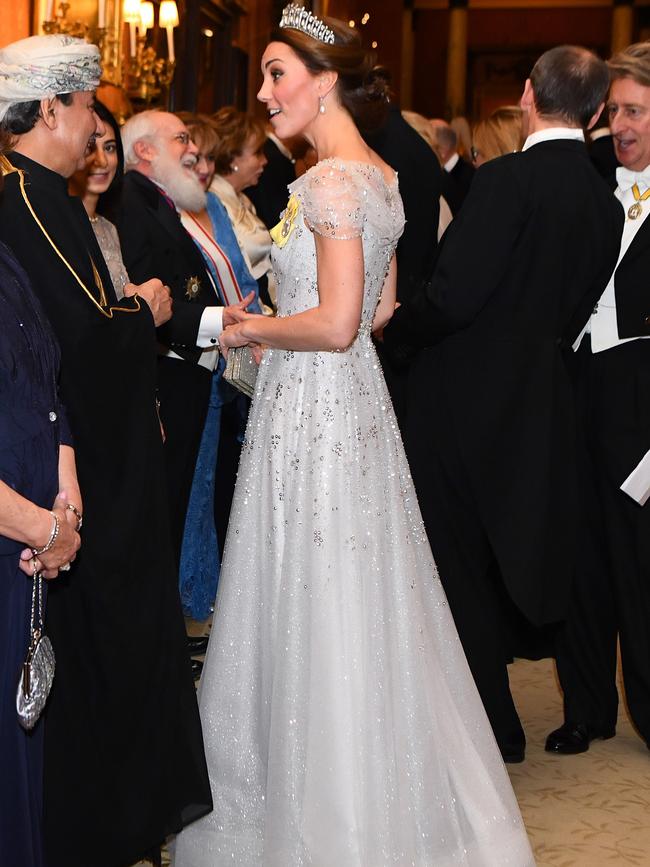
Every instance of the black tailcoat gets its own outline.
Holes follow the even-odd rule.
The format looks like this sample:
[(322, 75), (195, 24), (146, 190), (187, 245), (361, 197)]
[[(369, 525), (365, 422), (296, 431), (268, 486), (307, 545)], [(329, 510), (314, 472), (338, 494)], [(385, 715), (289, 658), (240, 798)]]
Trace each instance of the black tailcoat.
[(590, 157), (600, 175), (607, 181), (614, 176), (616, 169), (620, 164), (617, 159), (614, 147), (612, 134), (601, 136), (590, 142), (588, 148)]
[(581, 142), (554, 140), (491, 161), (477, 170), (466, 203), (447, 231), (432, 280), (425, 291), (400, 308), (384, 333), (387, 346), (404, 341), (425, 347), (411, 371), (406, 447), (425, 524), (464, 649), (503, 754), (519, 754), (525, 739), (507, 684), (509, 608), (513, 604), (535, 625), (557, 621), (565, 615), (574, 565), (574, 548), (577, 529), (577, 494), (574, 398), (564, 356), (584, 325), (616, 262), (623, 220), (622, 210), (595, 171)]
[(449, 205), (453, 215), (457, 215), (469, 192), (475, 172), (475, 168), (461, 157), (450, 172), (445, 172), (445, 177), (443, 185), (443, 193)]
[[(173, 318), (158, 330), (159, 341), (187, 360), (196, 362), (201, 355), (196, 343), (200, 320), (206, 306), (218, 305), (219, 301), (214, 291), (201, 253), (183, 226), (176, 210), (153, 182), (137, 171), (130, 171), (125, 175), (117, 217), (117, 225), (124, 261), (131, 280), (138, 284), (156, 277), (169, 287), (173, 298)], [(199, 279), (200, 289), (197, 297), (187, 297), (188, 282), (194, 277)]]
[[(432, 149), (404, 119), (397, 105), (391, 103), (386, 121), (379, 131), (365, 136), (368, 143), (398, 174), (399, 188), (403, 203), (406, 221), (404, 231), (397, 245), (397, 300), (403, 303), (417, 292), (422, 282), (429, 273), (436, 253), (439, 218), (439, 199), (442, 194), (443, 172)], [(406, 415), (408, 360), (398, 360), (386, 356), (378, 343), (378, 350), (387, 383), (399, 422), (403, 426)]]
[[(147, 306), (126, 298), (109, 317), (103, 315), (52, 247), (30, 213), (20, 190), (17, 172), (7, 175), (0, 201), (0, 238), (10, 246), (27, 273), (61, 346), (61, 391), (74, 441), (79, 481), (84, 501), (82, 548), (70, 572), (49, 583), (47, 626), (57, 656), (57, 670), (46, 714), (45, 759), (45, 837), (48, 865), (56, 867), (110, 867), (135, 861), (169, 833), (210, 809), (211, 800), (197, 707), (186, 651), (184, 626), (170, 544), (161, 438), (155, 408), (156, 349), (153, 322)], [(25, 171), (26, 194), (52, 240), (94, 298), (99, 300), (92, 269), (94, 262), (111, 305), (116, 303), (108, 271), (81, 202), (68, 196), (65, 178), (16, 153), (10, 160)]]
[(397, 299), (403, 303), (418, 289), (435, 254), (439, 219), (439, 199), (442, 194), (443, 172), (433, 151), (417, 132), (404, 120), (397, 105), (391, 104), (385, 124), (378, 132), (365, 135), (366, 141), (398, 174), (399, 188), (404, 207), (406, 222), (404, 230), (397, 247), (398, 280), (397, 287)]
[[(580, 529), (580, 552), (568, 615), (558, 638), (557, 667), (564, 694), (565, 718), (584, 723), (600, 734), (615, 730), (618, 715), (617, 666), (617, 638), (620, 646), (627, 709), (641, 737), (650, 745), (650, 504), (640, 506), (619, 488), (650, 448), (650, 340), (632, 340), (593, 354), (587, 337), (574, 357), (573, 368), (578, 407), (578, 427), (581, 449), (578, 467), (583, 520)], [(645, 218), (617, 267), (613, 277), (619, 338), (650, 337), (650, 296), (647, 289), (650, 266), (650, 218)]]
[(574, 410), (563, 354), (580, 332), (616, 263), (623, 221), (622, 209), (590, 164), (583, 143), (558, 140), (539, 144), (522, 153), (508, 155), (485, 164), (476, 175), (465, 207), (449, 228), (433, 277), (424, 293), (399, 309), (386, 331), (386, 342), (414, 342), (422, 346), (440, 344), (422, 353), (412, 374), (417, 410), (414, 414), (415, 429), (435, 431), (438, 402), (443, 403), (451, 418), (481, 516), (512, 598), (533, 623), (546, 623), (563, 617), (571, 568), (570, 550), (572, 533)]
[[(183, 226), (176, 210), (153, 182), (137, 171), (130, 171), (125, 176), (118, 211), (117, 226), (125, 264), (131, 280), (139, 284), (156, 276), (169, 286), (173, 300), (173, 313), (170, 321), (158, 329), (159, 342), (179, 355), (183, 360), (161, 357), (159, 361), (158, 387), (161, 407), (160, 412), (166, 436), (165, 451), (173, 538), (176, 555), (180, 558), (185, 518), (209, 398), (211, 379), (210, 372), (197, 364), (202, 352), (196, 345), (201, 318), (207, 306), (217, 306), (219, 302), (207, 272), (201, 252)], [(200, 288), (198, 295), (192, 298), (187, 286), (198, 278)]]
[(650, 256), (650, 221), (646, 218), (616, 269), (614, 281), (619, 338), (645, 337), (650, 336), (650, 299), (647, 287), (648, 271)]

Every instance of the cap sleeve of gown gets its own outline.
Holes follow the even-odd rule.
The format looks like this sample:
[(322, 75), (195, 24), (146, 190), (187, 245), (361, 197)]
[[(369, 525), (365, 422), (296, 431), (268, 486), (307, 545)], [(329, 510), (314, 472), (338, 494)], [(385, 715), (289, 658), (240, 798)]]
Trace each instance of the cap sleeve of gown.
[(302, 203), (304, 218), (310, 230), (329, 238), (344, 240), (361, 236), (365, 214), (364, 192), (349, 171), (344, 168), (321, 162), (302, 177), (303, 182), (297, 192)]

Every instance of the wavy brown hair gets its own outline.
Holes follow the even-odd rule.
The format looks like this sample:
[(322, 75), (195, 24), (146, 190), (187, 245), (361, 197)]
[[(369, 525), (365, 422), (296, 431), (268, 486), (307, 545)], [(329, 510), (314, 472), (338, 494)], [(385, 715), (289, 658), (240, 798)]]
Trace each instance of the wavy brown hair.
[(263, 122), (254, 117), (231, 106), (225, 106), (211, 116), (211, 122), (216, 132), (217, 142), (213, 152), (215, 160), (215, 169), (218, 174), (223, 175), (229, 174), (232, 170), (232, 162), (234, 158), (241, 155), (248, 143), (252, 138), (254, 150), (258, 150), (262, 148), (266, 139), (266, 129)]
[(630, 45), (612, 56), (608, 63), (611, 79), (630, 78), (645, 87), (650, 87), (650, 40)]

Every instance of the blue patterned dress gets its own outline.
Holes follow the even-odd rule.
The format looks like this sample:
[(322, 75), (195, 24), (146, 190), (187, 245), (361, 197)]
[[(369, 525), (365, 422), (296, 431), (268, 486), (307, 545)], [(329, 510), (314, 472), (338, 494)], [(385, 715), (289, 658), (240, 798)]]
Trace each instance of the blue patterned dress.
[[(217, 463), (220, 435), (222, 407), (235, 400), (241, 417), (240, 436), (243, 440), (249, 402), (245, 397), (222, 379), (225, 362), (222, 357), (213, 375), (210, 398), (194, 475), (185, 524), (179, 575), (179, 587), (184, 614), (198, 621), (206, 620), (211, 613), (216, 594), (220, 569), (220, 556), (214, 514), (215, 495), (220, 495)], [(207, 208), (213, 228), (213, 235), (230, 261), (242, 295), (246, 296), (252, 289), (257, 297), (248, 308), (250, 312), (260, 312), (257, 283), (247, 267), (226, 210), (214, 193), (208, 193)], [(212, 260), (204, 254), (206, 264), (216, 285), (219, 281)]]

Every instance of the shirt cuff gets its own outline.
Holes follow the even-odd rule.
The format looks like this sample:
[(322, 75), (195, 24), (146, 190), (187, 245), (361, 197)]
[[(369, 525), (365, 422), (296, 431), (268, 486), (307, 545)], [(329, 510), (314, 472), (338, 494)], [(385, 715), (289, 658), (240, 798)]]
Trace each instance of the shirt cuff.
[(219, 306), (210, 306), (205, 308), (200, 321), (199, 326), (196, 343), (197, 347), (202, 348), (209, 348), (217, 346), (219, 341), (219, 337), (223, 329), (223, 307)]

